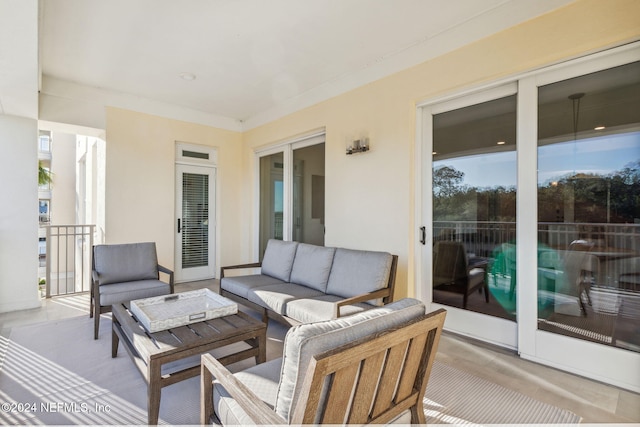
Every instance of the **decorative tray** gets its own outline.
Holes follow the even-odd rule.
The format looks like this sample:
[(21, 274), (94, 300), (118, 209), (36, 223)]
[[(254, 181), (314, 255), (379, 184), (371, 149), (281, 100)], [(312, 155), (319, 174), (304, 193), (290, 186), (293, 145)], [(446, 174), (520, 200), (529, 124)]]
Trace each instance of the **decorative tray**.
[(168, 295), (135, 300), (131, 301), (130, 311), (144, 327), (148, 332), (156, 332), (189, 324), (202, 321), (234, 314), (238, 311), (236, 303), (207, 289), (198, 290)]

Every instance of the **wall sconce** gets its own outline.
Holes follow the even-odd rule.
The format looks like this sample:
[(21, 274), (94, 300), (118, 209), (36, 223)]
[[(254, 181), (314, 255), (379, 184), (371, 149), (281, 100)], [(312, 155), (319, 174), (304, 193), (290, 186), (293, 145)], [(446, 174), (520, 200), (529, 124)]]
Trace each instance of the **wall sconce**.
[(346, 154), (349, 155), (356, 153), (365, 152), (369, 150), (369, 143), (368, 138), (364, 138), (362, 139), (354, 140), (352, 145), (349, 145), (346, 150)]

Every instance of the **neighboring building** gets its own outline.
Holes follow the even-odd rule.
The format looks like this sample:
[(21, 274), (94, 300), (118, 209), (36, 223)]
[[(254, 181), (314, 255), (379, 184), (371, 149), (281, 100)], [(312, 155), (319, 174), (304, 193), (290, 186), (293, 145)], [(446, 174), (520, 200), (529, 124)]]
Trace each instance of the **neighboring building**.
[[(99, 183), (104, 181), (104, 160), (105, 142), (100, 138), (70, 133), (46, 130), (39, 130), (38, 155), (41, 166), (52, 174), (52, 183), (39, 186), (39, 224), (38, 241), (40, 295), (45, 296), (45, 288), (42, 284), (47, 275), (47, 257), (50, 257), (51, 288), (54, 294), (88, 289), (88, 278), (76, 277), (75, 271), (80, 271), (82, 263), (89, 266), (89, 237), (81, 234), (89, 229), (84, 229), (64, 226), (92, 224), (96, 226), (92, 242), (103, 242), (104, 226), (104, 188)], [(51, 254), (47, 253), (47, 229), (51, 229)]]

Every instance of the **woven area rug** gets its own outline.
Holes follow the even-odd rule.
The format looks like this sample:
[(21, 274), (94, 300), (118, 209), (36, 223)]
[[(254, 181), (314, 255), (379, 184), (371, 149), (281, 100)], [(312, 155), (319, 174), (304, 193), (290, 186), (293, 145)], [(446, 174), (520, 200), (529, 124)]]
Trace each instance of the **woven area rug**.
[(579, 423), (581, 418), (571, 412), (537, 400), (436, 361), (433, 366), (424, 401), (427, 424), (537, 424), (568, 424)]
[[(101, 333), (100, 340), (93, 340), (93, 321), (86, 316), (13, 328), (9, 338), (0, 337), (0, 424), (66, 425), (75, 424), (92, 425), (147, 424), (146, 384), (124, 349), (120, 347), (118, 357), (111, 358), (111, 342), (109, 334)], [(428, 424), (555, 424), (578, 423), (581, 419), (570, 412), (533, 399), (441, 363), (435, 362), (424, 402)], [(191, 425), (199, 423), (199, 376), (162, 389), (160, 424)], [(110, 331), (111, 320), (104, 316), (101, 320), (101, 331)]]

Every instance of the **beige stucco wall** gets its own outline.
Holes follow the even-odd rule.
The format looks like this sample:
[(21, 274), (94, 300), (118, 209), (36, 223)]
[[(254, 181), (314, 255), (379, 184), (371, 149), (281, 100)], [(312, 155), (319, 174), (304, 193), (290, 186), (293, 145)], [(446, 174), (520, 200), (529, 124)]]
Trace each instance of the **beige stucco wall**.
[(57, 132), (52, 132), (52, 154), (51, 171), (53, 175), (51, 210), (51, 224), (61, 225), (68, 224), (75, 224), (77, 219), (76, 214), (78, 202), (76, 196), (76, 136), (72, 134)]
[(10, 311), (39, 307), (41, 303), (38, 291), (38, 220), (37, 141), (38, 133), (37, 120), (0, 114), (0, 270), (0, 313)]
[[(631, 41), (640, 39), (640, 2), (635, 0), (583, 0), (432, 60), (354, 90), (244, 133), (245, 149), (241, 160), (247, 186), (242, 192), (243, 222), (251, 223), (256, 207), (253, 199), (255, 148), (263, 146), (320, 128), (326, 128), (326, 245), (389, 251), (399, 255), (396, 298), (414, 294), (414, 248), (421, 220), (414, 218), (416, 104), (437, 96), (451, 93)], [(371, 152), (347, 157), (344, 153), (347, 142), (363, 135), (369, 136)]]
[[(217, 206), (217, 265), (254, 261), (256, 202), (255, 149), (326, 128), (326, 180), (325, 185), (326, 245), (387, 251), (400, 255), (396, 297), (414, 295), (415, 246), (421, 219), (415, 217), (415, 170), (416, 104), (440, 96), (640, 39), (640, 2), (633, 0), (581, 0), (555, 11), (437, 58), (243, 133), (225, 130), (109, 107), (106, 112), (106, 243), (149, 240), (157, 241), (160, 262), (173, 267), (174, 254), (174, 186), (175, 140), (218, 147)], [(369, 138), (371, 149), (369, 153), (347, 156), (343, 152), (350, 141), (365, 136)]]
[(114, 108), (106, 108), (106, 156), (105, 237), (106, 243), (121, 243), (145, 241), (156, 241), (159, 263), (170, 268), (174, 266), (175, 211), (175, 141), (198, 144), (217, 148), (218, 156), (217, 181), (217, 265), (237, 261), (243, 242), (241, 230), (248, 228), (248, 224), (242, 224), (238, 213), (242, 209), (238, 195), (243, 192), (242, 179), (243, 173), (239, 167), (242, 147), (240, 133)]

